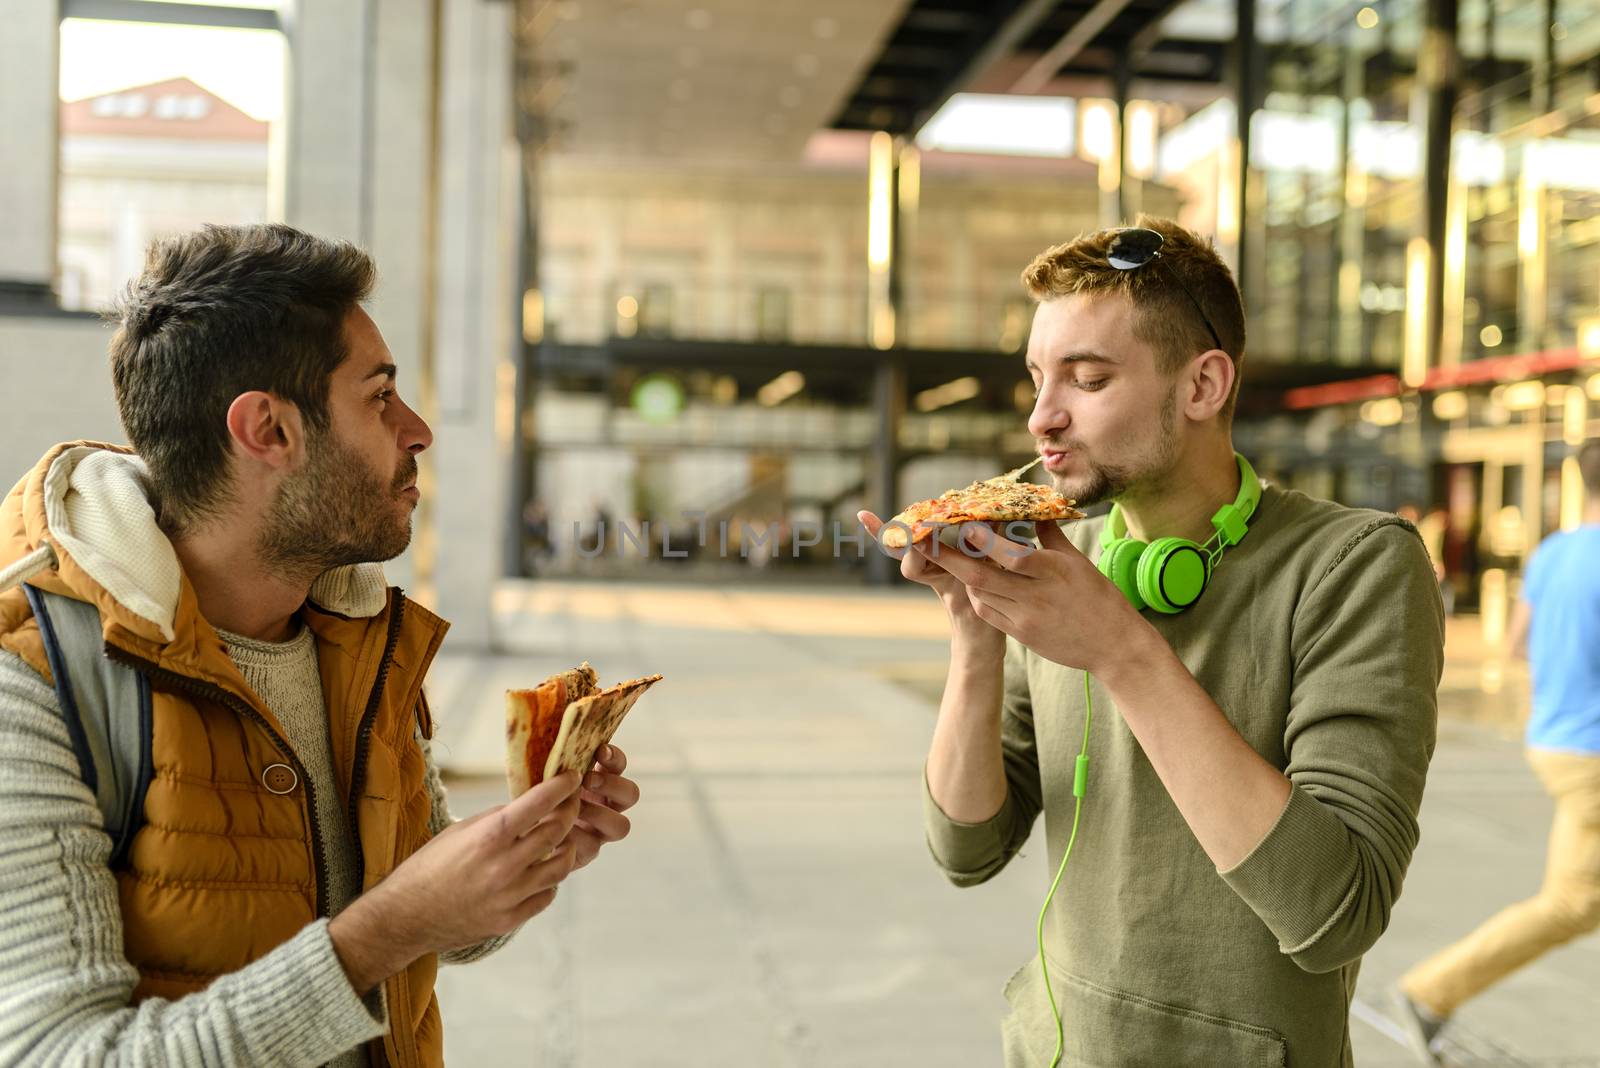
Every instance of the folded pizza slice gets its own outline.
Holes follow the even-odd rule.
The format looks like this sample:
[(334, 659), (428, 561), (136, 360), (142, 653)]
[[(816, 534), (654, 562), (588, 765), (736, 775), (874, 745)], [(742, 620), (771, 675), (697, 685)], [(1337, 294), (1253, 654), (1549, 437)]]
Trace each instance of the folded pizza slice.
[(543, 778), (548, 779), (571, 769), (585, 774), (594, 764), (602, 747), (609, 743), (624, 718), (641, 696), (664, 676), (656, 674), (619, 684), (576, 700), (567, 706), (560, 728), (543, 770)]
[(554, 675), (533, 689), (507, 690), (507, 775), (511, 796), (515, 798), (543, 779), (543, 772), (560, 734), (567, 710), (574, 701), (598, 692), (598, 677), (586, 660), (579, 668)]
[(970, 522), (1044, 521), (1082, 519), (1084, 514), (1072, 508), (1073, 503), (1051, 487), (1017, 480), (1013, 474), (975, 482), (964, 489), (948, 491), (939, 497), (913, 504), (887, 522), (880, 533), (882, 546), (891, 549), (901, 549), (931, 536), (942, 527)]

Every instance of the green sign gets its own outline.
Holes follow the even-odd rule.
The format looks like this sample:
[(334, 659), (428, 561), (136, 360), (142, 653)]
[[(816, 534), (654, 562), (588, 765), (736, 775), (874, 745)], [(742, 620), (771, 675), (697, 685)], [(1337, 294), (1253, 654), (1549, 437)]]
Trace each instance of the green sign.
[(640, 379), (635, 385), (631, 394), (631, 406), (645, 421), (656, 424), (664, 424), (673, 422), (683, 409), (685, 397), (683, 388), (675, 378), (662, 374), (653, 374)]

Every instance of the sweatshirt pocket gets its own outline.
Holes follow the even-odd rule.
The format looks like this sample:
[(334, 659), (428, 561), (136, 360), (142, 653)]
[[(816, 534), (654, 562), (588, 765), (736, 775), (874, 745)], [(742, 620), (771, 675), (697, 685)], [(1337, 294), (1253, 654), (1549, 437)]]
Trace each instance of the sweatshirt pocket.
[[(1122, 991), (1052, 968), (1051, 983), (1065, 1028), (1062, 1064), (1071, 1068), (1219, 1068), (1285, 1068), (1287, 1054), (1285, 1039), (1275, 1030)], [(1055, 1050), (1056, 1032), (1036, 958), (1011, 978), (1004, 991), (1013, 1011), (1004, 1025), (1007, 1068), (1045, 1068)]]

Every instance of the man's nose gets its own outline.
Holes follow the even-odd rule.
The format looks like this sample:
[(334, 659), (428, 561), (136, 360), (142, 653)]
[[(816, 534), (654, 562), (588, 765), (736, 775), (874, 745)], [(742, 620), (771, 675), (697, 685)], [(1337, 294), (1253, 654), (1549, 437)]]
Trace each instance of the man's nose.
[(407, 418), (402, 430), (401, 439), (402, 448), (413, 455), (421, 453), (431, 446), (433, 439), (431, 428), (416, 412), (407, 406), (406, 411)]
[(1037, 439), (1047, 439), (1066, 429), (1070, 422), (1068, 415), (1048, 394), (1041, 393), (1027, 422), (1028, 431)]

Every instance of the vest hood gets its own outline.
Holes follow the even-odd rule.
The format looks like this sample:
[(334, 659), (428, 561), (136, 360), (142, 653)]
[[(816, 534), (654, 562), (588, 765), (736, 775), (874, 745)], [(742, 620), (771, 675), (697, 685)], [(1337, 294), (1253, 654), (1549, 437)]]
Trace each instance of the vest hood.
[[(163, 644), (174, 641), (187, 584), (174, 547), (157, 522), (148, 470), (144, 462), (127, 447), (80, 441), (55, 446), (0, 502), (0, 591), (42, 574), (40, 586), (96, 605), (104, 615), (146, 640)], [(368, 619), (385, 610), (388, 586), (380, 564), (364, 563), (330, 569), (313, 582), (309, 599), (328, 612), (351, 619)]]

